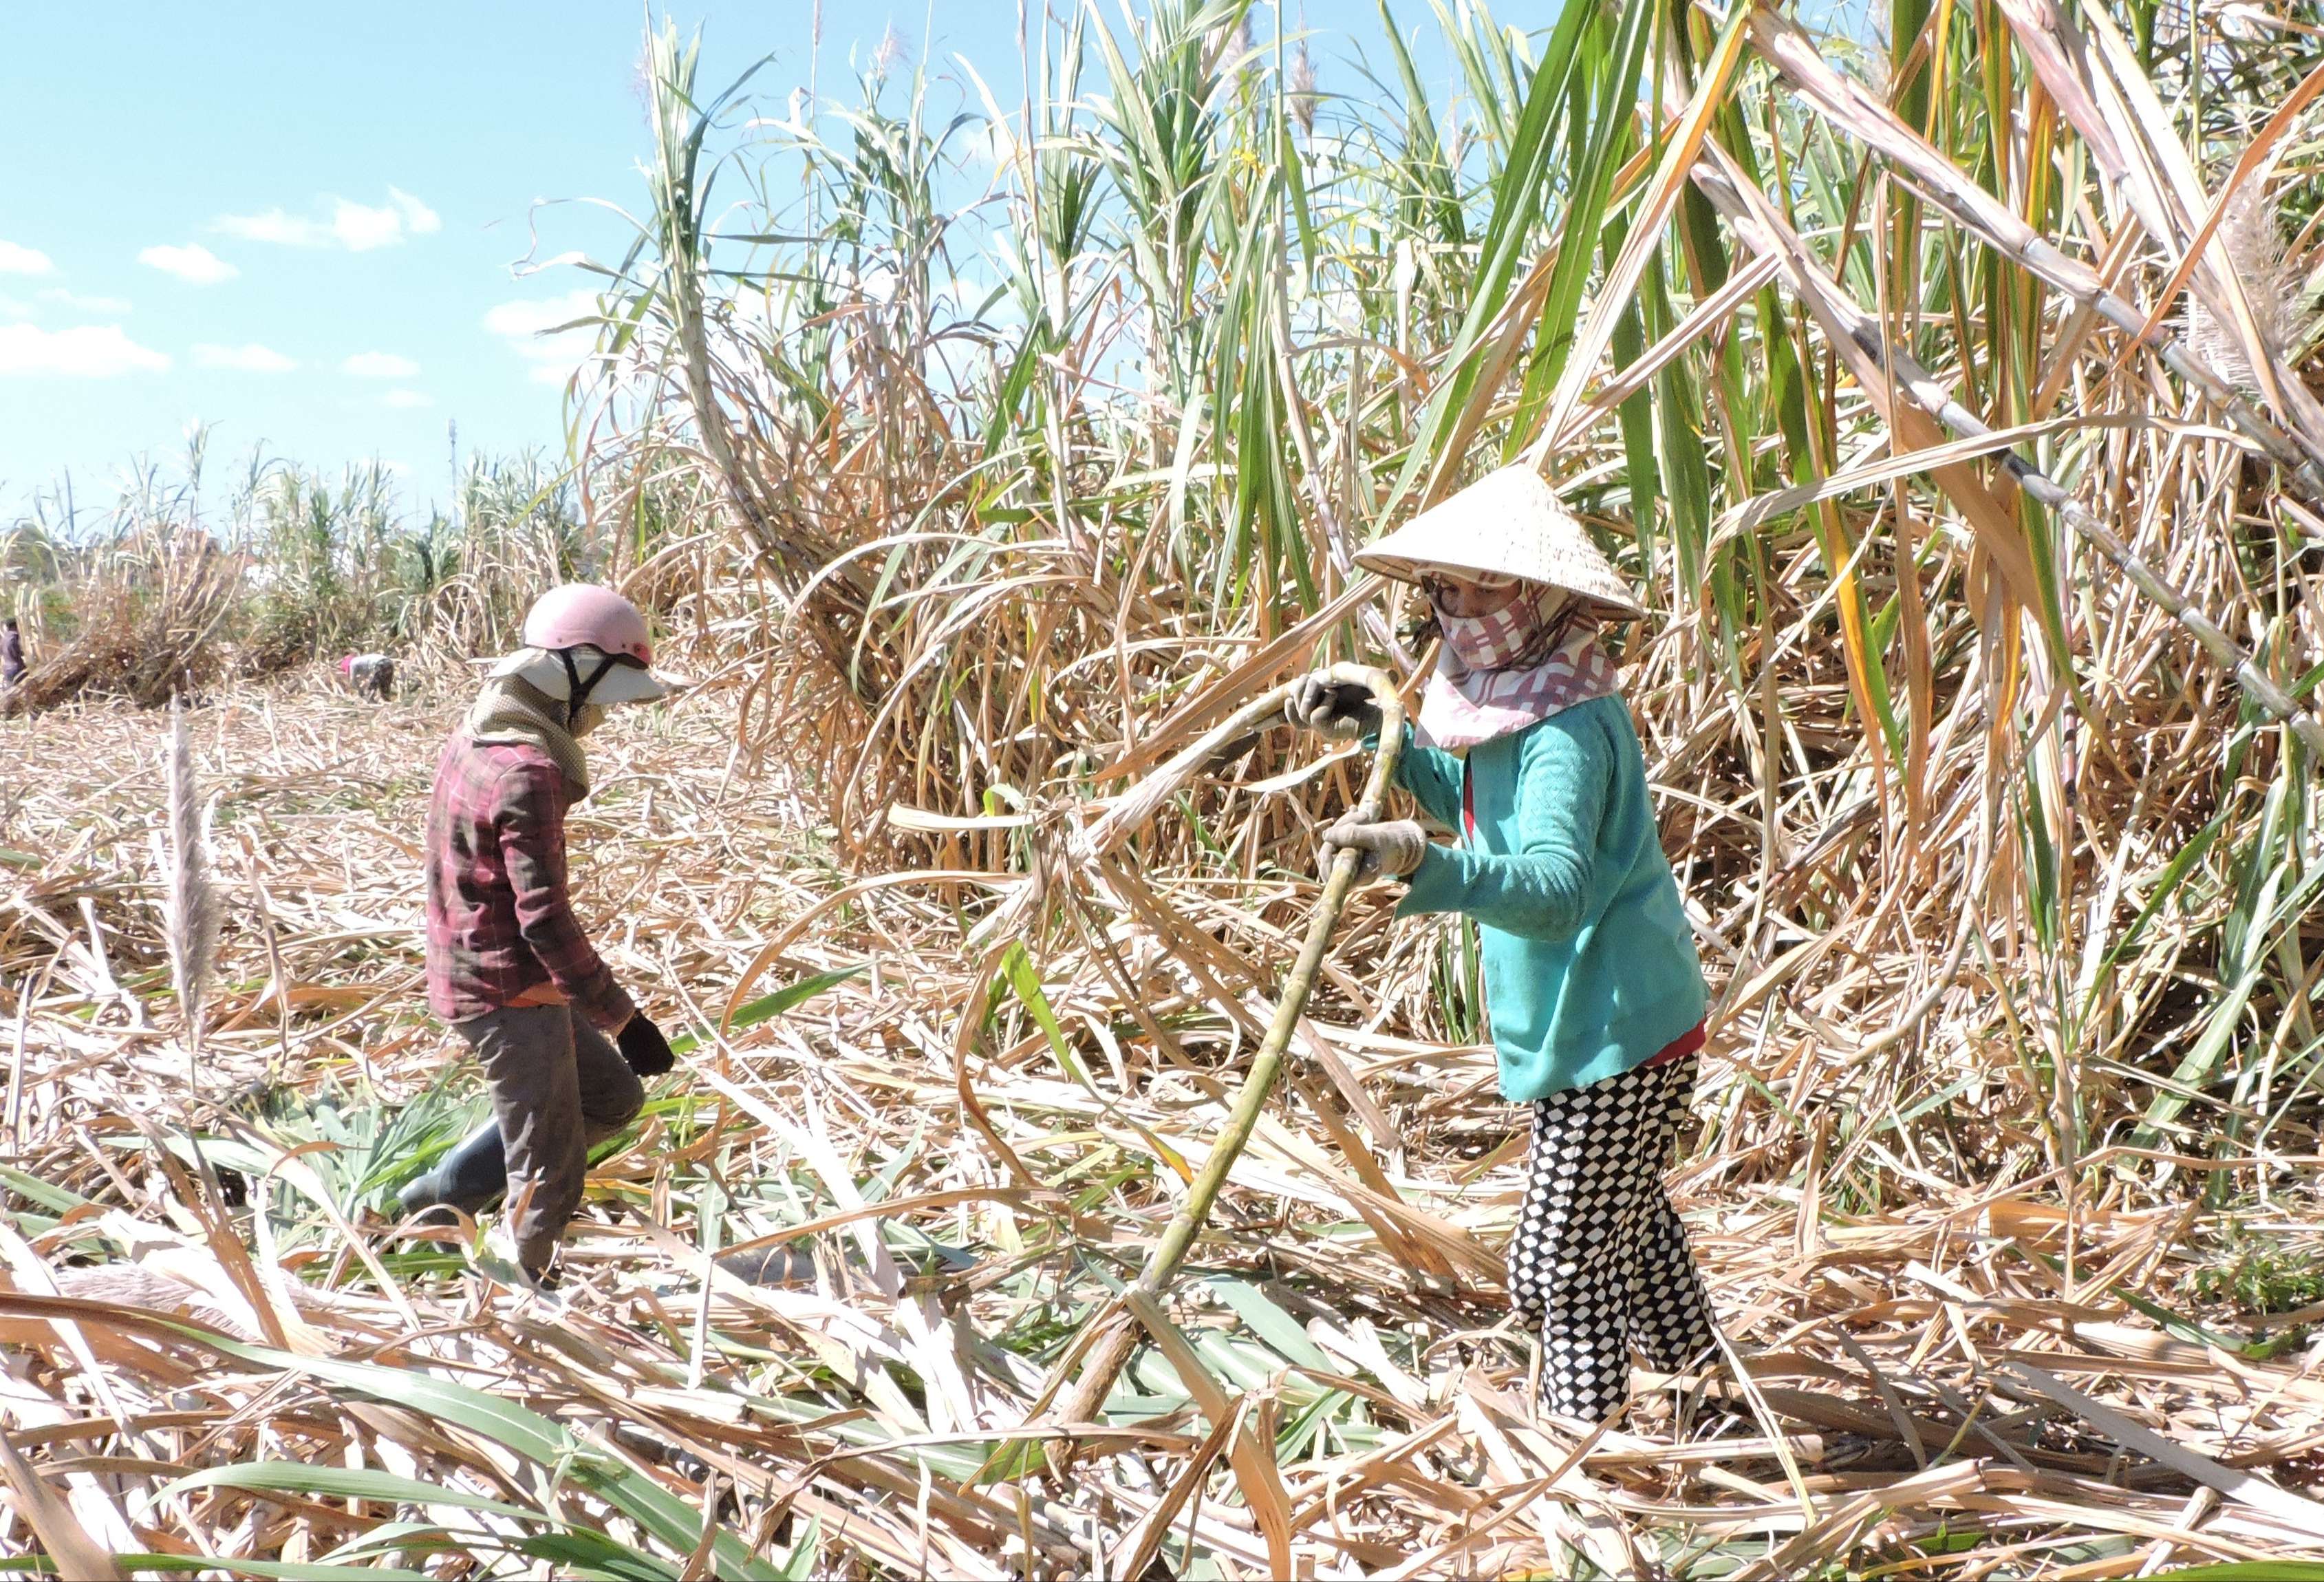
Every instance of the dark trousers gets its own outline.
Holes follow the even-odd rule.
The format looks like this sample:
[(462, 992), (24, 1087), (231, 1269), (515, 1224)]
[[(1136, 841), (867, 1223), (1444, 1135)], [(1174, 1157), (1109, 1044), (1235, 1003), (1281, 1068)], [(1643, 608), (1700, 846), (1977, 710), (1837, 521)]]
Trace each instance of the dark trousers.
[(1609, 1415), (1628, 1396), (1629, 1353), (1634, 1349), (1658, 1371), (1683, 1370), (1712, 1354), (1716, 1342), (1711, 1309), (1662, 1177), (1697, 1073), (1697, 1059), (1691, 1054), (1536, 1100), (1527, 1188), (1507, 1260), (1514, 1308), (1539, 1327), (1543, 1353), (1540, 1401), (1546, 1411), (1596, 1422)]
[(529, 1269), (546, 1268), (583, 1196), (588, 1149), (627, 1125), (643, 1106), (643, 1086), (617, 1050), (576, 1008), (554, 1006), (503, 1009), (453, 1024), (482, 1064), (505, 1154), (511, 1231), (519, 1256)]

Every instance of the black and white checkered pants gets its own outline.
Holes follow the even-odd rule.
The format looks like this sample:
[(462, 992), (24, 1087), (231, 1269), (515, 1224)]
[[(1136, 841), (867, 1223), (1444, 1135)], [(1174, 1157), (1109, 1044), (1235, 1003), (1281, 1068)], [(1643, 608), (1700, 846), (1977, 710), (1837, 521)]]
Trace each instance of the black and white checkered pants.
[(1629, 1351), (1657, 1370), (1675, 1371), (1698, 1362), (1716, 1346), (1711, 1309), (1661, 1176), (1693, 1087), (1698, 1060), (1691, 1054), (1536, 1100), (1527, 1187), (1507, 1262), (1513, 1307), (1538, 1326), (1543, 1344), (1540, 1402), (1545, 1411), (1596, 1422), (1611, 1413), (1628, 1396)]

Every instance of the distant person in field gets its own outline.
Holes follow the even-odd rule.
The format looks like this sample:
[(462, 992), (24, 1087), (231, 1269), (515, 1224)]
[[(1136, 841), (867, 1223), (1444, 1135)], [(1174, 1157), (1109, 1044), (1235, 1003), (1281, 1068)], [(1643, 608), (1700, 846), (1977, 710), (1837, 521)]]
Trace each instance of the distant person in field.
[(495, 1116), (401, 1194), (407, 1214), (451, 1206), (475, 1215), (505, 1196), (507, 1209), (493, 1242), (537, 1283), (548, 1278), (565, 1227), (581, 1201), (589, 1147), (627, 1125), (643, 1106), (642, 1078), (666, 1074), (675, 1063), (669, 1042), (616, 982), (576, 921), (567, 893), (565, 826), (567, 810), (590, 792), (580, 742), (615, 705), (660, 699), (669, 689), (653, 672), (647, 621), (627, 599), (604, 587), (574, 584), (551, 590), (531, 607), (522, 629), (523, 648), (494, 664), (479, 697), (439, 755), (427, 829), (428, 912), (426, 976), (429, 1004), (481, 1060)]
[(387, 701), (392, 698), (394, 680), (394, 661), (388, 654), (374, 652), (343, 657), (339, 663), (340, 673), (358, 696), (379, 701)]
[[(1459, 833), (1453, 844), (1434, 844), (1418, 822), (1342, 820), (1324, 833), (1325, 846), (1362, 851), (1364, 877), (1407, 883), (1398, 915), (1459, 911), (1479, 922), (1486, 996), (1503, 1096), (1533, 1107), (1529, 1179), (1507, 1262), (1512, 1304), (1540, 1329), (1544, 1409), (1595, 1423), (1627, 1400), (1631, 1351), (1658, 1370), (1681, 1371), (1716, 1355), (1712, 1310), (1661, 1177), (1694, 1083), (1706, 1007), (1705, 984), (1646, 787), (1643, 756), (1613, 662), (1598, 642), (1601, 625), (1644, 615), (1622, 579), (1535, 471), (1514, 466), (1490, 475), (1357, 555), (1364, 567), (1423, 588), (1443, 640), (1397, 777), (1431, 817)], [(1365, 691), (1317, 674), (1301, 681), (1287, 708), (1296, 722), (1343, 740), (1378, 732), (1380, 716)]]
[(27, 669), (21, 630), (15, 617), (0, 619), (0, 691), (13, 690), (20, 682)]

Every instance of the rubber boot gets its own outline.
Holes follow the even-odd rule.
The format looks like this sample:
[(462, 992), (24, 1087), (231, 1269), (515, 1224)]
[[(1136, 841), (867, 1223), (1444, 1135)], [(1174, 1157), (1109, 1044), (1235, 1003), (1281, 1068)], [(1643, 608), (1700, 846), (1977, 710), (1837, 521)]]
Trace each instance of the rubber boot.
[(456, 1207), (475, 1217), (502, 1198), (506, 1188), (506, 1155), (496, 1121), (490, 1120), (445, 1155), (435, 1168), (409, 1183), (399, 1195), (401, 1210), (408, 1216), (438, 1207)]

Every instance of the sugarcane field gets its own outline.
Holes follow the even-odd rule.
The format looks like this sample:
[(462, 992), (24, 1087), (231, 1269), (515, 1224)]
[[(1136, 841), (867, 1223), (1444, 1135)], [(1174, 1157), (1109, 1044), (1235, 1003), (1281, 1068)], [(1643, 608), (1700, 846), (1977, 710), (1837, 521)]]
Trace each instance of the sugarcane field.
[(0, 1575), (66, 1577), (1539, 1578), (2324, 1579), (2324, 6), (2281, 0), (953, 0), (916, 7), (558, 5), (0, 15), (0, 124), (22, 158), (0, 230)]

